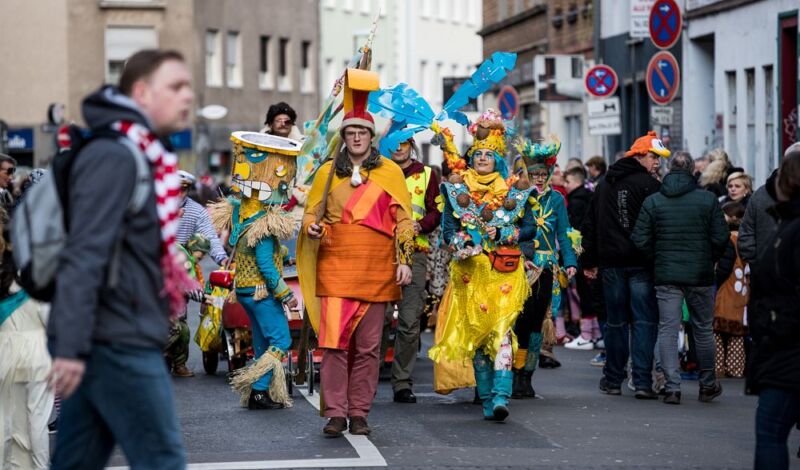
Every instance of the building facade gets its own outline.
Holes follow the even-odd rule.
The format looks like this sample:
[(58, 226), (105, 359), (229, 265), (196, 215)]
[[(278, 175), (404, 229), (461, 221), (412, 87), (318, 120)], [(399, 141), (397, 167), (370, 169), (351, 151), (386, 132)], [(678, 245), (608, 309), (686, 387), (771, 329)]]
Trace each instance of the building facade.
[(800, 5), (796, 0), (741, 1), (688, 0), (685, 5), (686, 25), (683, 44), (685, 109), (684, 122), (686, 147), (696, 156), (716, 147), (724, 148), (734, 164), (742, 167), (760, 183), (778, 166), (784, 150), (798, 139), (798, 91), (800, 87), (798, 80), (798, 12)]
[[(483, 7), (483, 26), (479, 34), (483, 37), (483, 51), (486, 58), (496, 51), (509, 51), (518, 53), (517, 68), (502, 84), (514, 87), (519, 97), (520, 106), (516, 121), (523, 135), (535, 140), (547, 138), (549, 134), (555, 134), (562, 142), (562, 150), (559, 156), (560, 165), (564, 165), (567, 159), (573, 157), (584, 159), (602, 152), (602, 138), (589, 135), (586, 102), (588, 98), (583, 86), (583, 77), (586, 69), (593, 63), (594, 43), (594, 3), (590, 1), (579, 2), (560, 0), (545, 1), (529, 0), (516, 1), (500, 0), (485, 0)], [(499, 87), (494, 94), (495, 102), (486, 101), (497, 108), (496, 98)]]
[[(481, 62), (481, 40), (476, 33), (480, 26), (481, 0), (321, 0), (320, 5), (320, 71), (320, 100), (326, 99), (333, 83), (357, 50), (366, 40), (374, 20), (378, 19), (373, 45), (372, 70), (380, 74), (381, 87), (388, 87), (405, 82), (426, 98), (435, 110), (442, 106), (444, 99), (443, 83), (449, 79), (466, 79)], [(441, 152), (429, 145), (431, 134), (424, 131), (415, 137), (423, 153), (421, 157), (424, 162), (435, 165), (442, 164)], [(445, 123), (455, 132), (457, 145), (463, 146), (467, 140), (464, 129), (454, 123)], [(379, 130), (386, 123), (379, 119)]]
[(269, 103), (286, 101), (296, 108), (299, 120), (311, 118), (318, 107), (318, 9), (316, 0), (277, 0), (266, 2), (255, 0), (44, 0), (40, 1), (10, 0), (0, 3), (0, 39), (7, 47), (0, 48), (0, 62), (14, 66), (5, 68), (0, 77), (0, 117), (10, 128), (8, 149), (23, 165), (43, 166), (55, 152), (55, 124), (48, 122), (48, 108), (53, 104), (64, 106), (64, 121), (81, 123), (80, 100), (105, 83), (116, 83), (127, 58), (139, 49), (158, 47), (182, 52), (193, 74), (197, 108), (210, 104), (222, 105), (229, 110), (222, 120), (207, 122), (198, 118), (193, 127), (174, 136), (182, 167), (198, 173), (215, 170), (224, 176), (230, 147), (229, 135), (232, 130), (260, 130)]

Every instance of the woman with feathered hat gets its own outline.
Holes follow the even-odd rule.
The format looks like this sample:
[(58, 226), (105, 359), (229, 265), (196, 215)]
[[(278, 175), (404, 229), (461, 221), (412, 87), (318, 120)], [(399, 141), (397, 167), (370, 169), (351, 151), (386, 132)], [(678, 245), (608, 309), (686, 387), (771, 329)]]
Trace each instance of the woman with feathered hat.
[(523, 312), (517, 320), (514, 329), (520, 343), (514, 358), (514, 377), (513, 398), (533, 398), (535, 394), (531, 381), (538, 362), (543, 340), (543, 326), (548, 309), (557, 312), (560, 304), (559, 263), (559, 253), (568, 278), (575, 276), (577, 260), (572, 238), (576, 239), (577, 232), (571, 230), (563, 197), (559, 192), (552, 190), (549, 183), (560, 147), (559, 141), (548, 144), (533, 144), (529, 141), (519, 142), (514, 146), (521, 156), (516, 160), (516, 165), (538, 191), (533, 215), (538, 229), (535, 240), (521, 243), (532, 291), (524, 306)]
[[(435, 361), (459, 361), (472, 360), (478, 396), (482, 400), (484, 419), (502, 421), (509, 415), (507, 406), (512, 384), (512, 359), (516, 341), (512, 327), (530, 291), (525, 276), (518, 243), (535, 238), (536, 230), (530, 199), (535, 190), (527, 181), (517, 181), (516, 177), (509, 177), (505, 159), (505, 127), (500, 117), (489, 109), (469, 128), (475, 139), (464, 160), (457, 155), (450, 139), (444, 143), (446, 162), (454, 174), (440, 188), (445, 202), (442, 214), (442, 239), (454, 256), (450, 266), (450, 284), (440, 307), (445, 322), (441, 338), (428, 354)], [(443, 136), (451, 137), (446, 131)]]

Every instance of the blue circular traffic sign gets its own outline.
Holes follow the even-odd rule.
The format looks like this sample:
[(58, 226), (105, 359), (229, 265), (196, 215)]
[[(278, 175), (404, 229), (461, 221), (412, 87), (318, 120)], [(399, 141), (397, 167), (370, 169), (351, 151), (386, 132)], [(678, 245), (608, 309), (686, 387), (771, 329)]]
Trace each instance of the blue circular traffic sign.
[(675, 0), (657, 0), (652, 6), (649, 19), (649, 28), (651, 40), (658, 48), (667, 49), (671, 47), (676, 43), (680, 36), (682, 28), (682, 19), (680, 9)]
[(660, 105), (665, 105), (672, 101), (677, 94), (680, 83), (680, 72), (677, 60), (669, 51), (660, 51), (653, 56), (648, 65), (646, 73), (646, 81), (648, 94), (653, 101)]
[(591, 67), (588, 71), (585, 78), (585, 87), (590, 94), (596, 97), (603, 98), (613, 95), (617, 88), (618, 84), (618, 77), (614, 70), (610, 67), (603, 64)]
[(511, 120), (516, 116), (519, 110), (519, 105), (520, 105), (518, 93), (512, 86), (507, 85), (502, 88), (499, 93), (497, 98), (498, 102), (498, 108), (504, 120)]

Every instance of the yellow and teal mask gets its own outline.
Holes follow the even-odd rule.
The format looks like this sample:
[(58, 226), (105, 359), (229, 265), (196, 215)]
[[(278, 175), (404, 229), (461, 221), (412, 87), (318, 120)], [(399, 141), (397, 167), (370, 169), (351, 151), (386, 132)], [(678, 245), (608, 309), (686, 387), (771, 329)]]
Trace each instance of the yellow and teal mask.
[(243, 199), (250, 199), (264, 204), (275, 205), (287, 204), (297, 171), (297, 156), (300, 152), (301, 142), (291, 139), (263, 133), (240, 131), (230, 134), (233, 145), (232, 191), (239, 194)]

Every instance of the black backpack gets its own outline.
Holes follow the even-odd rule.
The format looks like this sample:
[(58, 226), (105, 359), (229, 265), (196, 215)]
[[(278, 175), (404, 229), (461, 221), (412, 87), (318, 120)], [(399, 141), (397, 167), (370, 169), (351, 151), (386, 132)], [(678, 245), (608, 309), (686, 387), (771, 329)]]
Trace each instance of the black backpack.
[[(136, 213), (142, 208), (148, 197), (152, 184), (147, 157), (131, 140), (112, 130), (89, 131), (72, 125), (67, 128), (70, 141), (69, 146), (62, 148), (52, 161), (47, 172), (38, 183), (30, 188), (13, 212), (10, 230), (14, 260), (20, 272), (19, 281), (22, 288), (33, 298), (47, 302), (51, 301), (55, 293), (55, 275), (58, 270), (61, 252), (65, 246), (69, 229), (68, 222), (69, 186), (80, 182), (70, 180), (71, 170), (82, 149), (90, 142), (96, 139), (113, 139), (124, 145), (135, 158), (137, 171), (135, 187), (127, 209), (129, 213)], [(109, 268), (112, 277), (117, 270), (119, 246), (114, 251)]]

